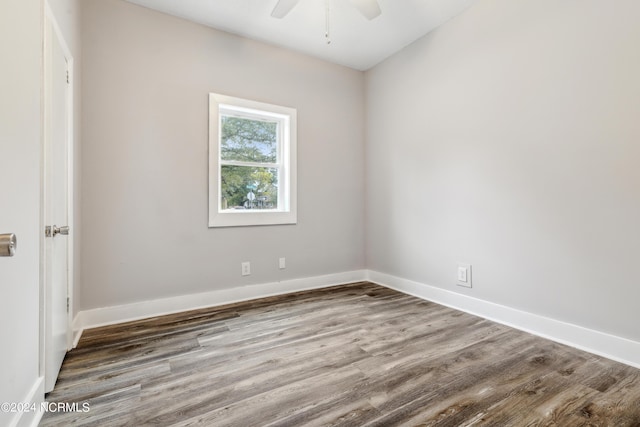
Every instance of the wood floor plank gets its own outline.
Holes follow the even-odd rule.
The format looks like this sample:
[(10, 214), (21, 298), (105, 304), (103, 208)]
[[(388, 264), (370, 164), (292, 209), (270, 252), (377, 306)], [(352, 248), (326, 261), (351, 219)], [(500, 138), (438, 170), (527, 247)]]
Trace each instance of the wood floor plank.
[(640, 426), (640, 370), (518, 331), (477, 317), (366, 282), (309, 291), (181, 313), (85, 331), (78, 347), (66, 356), (56, 388), (46, 396), (49, 402), (89, 402), (90, 412), (51, 412), (44, 415), (41, 426), (270, 426)]

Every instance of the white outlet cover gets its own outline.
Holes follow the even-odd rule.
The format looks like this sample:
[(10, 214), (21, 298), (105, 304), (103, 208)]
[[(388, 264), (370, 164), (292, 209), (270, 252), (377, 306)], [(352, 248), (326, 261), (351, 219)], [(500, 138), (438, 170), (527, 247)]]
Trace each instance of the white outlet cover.
[(471, 264), (465, 263), (458, 263), (457, 274), (457, 285), (459, 286), (471, 288), (472, 286), (472, 273)]
[(251, 274), (250, 262), (243, 262), (241, 265), (241, 272), (242, 276), (247, 276)]

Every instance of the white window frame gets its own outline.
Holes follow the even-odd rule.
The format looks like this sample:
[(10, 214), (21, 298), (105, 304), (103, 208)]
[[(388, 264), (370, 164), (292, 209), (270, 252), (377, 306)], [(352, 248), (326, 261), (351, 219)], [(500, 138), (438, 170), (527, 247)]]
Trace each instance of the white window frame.
[[(289, 224), (297, 224), (297, 167), (296, 163), (297, 153), (297, 109), (238, 98), (210, 92), (209, 97), (209, 219), (208, 223), (209, 227), (259, 226), (264, 225)], [(253, 163), (221, 161), (221, 118), (223, 114), (252, 119), (266, 119), (278, 122), (278, 162), (274, 164), (270, 163)], [(276, 209), (261, 210), (222, 210), (221, 201), (221, 167), (225, 164), (229, 165), (266, 167), (279, 169), (278, 186), (278, 205)]]

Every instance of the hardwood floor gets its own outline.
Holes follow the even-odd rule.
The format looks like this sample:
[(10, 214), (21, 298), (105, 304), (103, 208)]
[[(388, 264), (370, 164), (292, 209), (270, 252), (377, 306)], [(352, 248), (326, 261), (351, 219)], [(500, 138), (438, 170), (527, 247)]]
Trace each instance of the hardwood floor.
[(50, 402), (89, 403), (90, 412), (47, 413), (40, 426), (94, 425), (101, 426), (431, 426), (640, 426), (640, 370), (429, 302), (368, 283), (357, 284), (258, 300), (85, 331), (78, 347), (68, 354), (55, 389), (46, 397)]

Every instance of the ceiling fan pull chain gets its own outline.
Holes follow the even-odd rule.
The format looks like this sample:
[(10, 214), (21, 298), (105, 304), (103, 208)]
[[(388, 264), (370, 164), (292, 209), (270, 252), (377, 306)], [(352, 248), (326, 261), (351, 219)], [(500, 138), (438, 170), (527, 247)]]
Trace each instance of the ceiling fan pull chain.
[(330, 31), (330, 0), (325, 0), (326, 12), (326, 29), (325, 36), (327, 43), (327, 44), (331, 44)]

